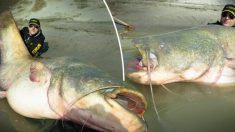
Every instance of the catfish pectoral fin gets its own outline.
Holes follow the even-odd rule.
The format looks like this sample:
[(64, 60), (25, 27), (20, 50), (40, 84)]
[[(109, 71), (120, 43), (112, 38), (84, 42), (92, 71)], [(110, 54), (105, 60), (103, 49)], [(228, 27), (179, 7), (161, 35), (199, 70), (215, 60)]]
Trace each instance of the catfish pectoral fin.
[(30, 73), (29, 77), (32, 82), (42, 82), (42, 83), (47, 81), (47, 76), (49, 73), (49, 71), (45, 65), (40, 62), (36, 61), (32, 63), (30, 69)]

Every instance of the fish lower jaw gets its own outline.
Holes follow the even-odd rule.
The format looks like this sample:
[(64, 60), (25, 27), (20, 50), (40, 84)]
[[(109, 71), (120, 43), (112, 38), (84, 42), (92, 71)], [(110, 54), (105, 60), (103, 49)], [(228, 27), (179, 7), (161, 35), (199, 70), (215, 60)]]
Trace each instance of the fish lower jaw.
[[(64, 118), (75, 121), (76, 122), (80, 124), (91, 128), (100, 131), (109, 131), (118, 132), (123, 131), (121, 132), (130, 131), (145, 131), (145, 126), (141, 120), (134, 114), (128, 111), (115, 101), (112, 99), (107, 99), (108, 104), (96, 104), (92, 106), (85, 108), (80, 108), (73, 106), (73, 107), (65, 116), (64, 114)], [(77, 102), (75, 105), (78, 106)]]
[(150, 83), (154, 85), (158, 85), (170, 83), (180, 81), (182, 81), (182, 78), (179, 77), (179, 75), (172, 73), (158, 71), (154, 71), (150, 72), (150, 73), (149, 75), (148, 71), (137, 71), (139, 72), (135, 72), (128, 75), (129, 78), (135, 82), (138, 83), (145, 85), (149, 85)]

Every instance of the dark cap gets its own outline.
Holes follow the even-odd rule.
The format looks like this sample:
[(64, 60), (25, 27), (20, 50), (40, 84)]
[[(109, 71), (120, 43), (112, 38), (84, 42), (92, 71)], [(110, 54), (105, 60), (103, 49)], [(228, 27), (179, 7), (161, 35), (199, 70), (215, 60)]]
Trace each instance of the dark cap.
[(235, 5), (230, 4), (226, 4), (228, 5), (225, 5), (224, 9), (223, 7), (222, 13), (225, 12), (229, 12), (233, 14), (234, 17), (235, 15)]
[(39, 26), (40, 26), (40, 21), (39, 20), (35, 18), (31, 18), (29, 21), (29, 25), (32, 24)]

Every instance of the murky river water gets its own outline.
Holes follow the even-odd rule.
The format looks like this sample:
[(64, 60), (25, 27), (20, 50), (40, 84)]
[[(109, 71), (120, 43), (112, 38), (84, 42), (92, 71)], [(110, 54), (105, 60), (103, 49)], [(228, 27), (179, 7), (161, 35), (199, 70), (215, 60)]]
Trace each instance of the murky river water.
[(148, 99), (149, 105), (148, 111), (146, 113), (146, 119), (148, 123), (149, 127), (149, 131), (154, 132), (152, 131), (158, 130), (161, 132), (180, 132), (184, 131), (191, 132), (209, 132), (234, 131), (235, 129), (234, 125), (235, 117), (234, 111), (235, 109), (234, 102), (235, 104), (234, 97), (235, 92), (233, 89), (229, 89), (223, 90), (211, 87), (189, 83), (174, 83), (176, 84), (166, 85), (170, 90), (174, 92), (173, 94), (160, 86), (158, 87), (154, 87), (154, 91), (155, 99), (160, 117), (160, 121), (158, 120), (153, 108), (152, 102), (150, 96), (150, 91), (148, 87), (143, 91)]

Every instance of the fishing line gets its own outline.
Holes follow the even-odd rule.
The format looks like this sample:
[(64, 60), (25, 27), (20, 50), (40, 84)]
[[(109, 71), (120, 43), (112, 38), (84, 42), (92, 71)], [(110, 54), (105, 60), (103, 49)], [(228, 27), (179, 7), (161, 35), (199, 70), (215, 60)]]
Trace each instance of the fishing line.
[(148, 76), (149, 84), (151, 92), (151, 97), (152, 99), (155, 112), (159, 121), (161, 120), (157, 109), (155, 100), (154, 99), (153, 91), (151, 79), (150, 63), (149, 60), (150, 62), (150, 52), (145, 48), (147, 60), (147, 70), (148, 74), (147, 72)]
[(105, 0), (103, 0), (103, 4), (104, 3), (109, 14), (113, 24), (115, 31), (119, 46), (121, 59), (122, 65), (122, 69), (123, 81), (125, 81), (125, 74), (124, 61), (123, 56), (121, 43), (117, 28), (112, 14), (110, 10), (108, 5)]
[(138, 38), (154, 37), (170, 34), (173, 33), (182, 32), (180, 31), (185, 31), (193, 29), (198, 29), (196, 28), (205, 27), (209, 25), (199, 25), (201, 26), (197, 26), (189, 28), (177, 30), (169, 32), (156, 35), (149, 35), (141, 37)]

